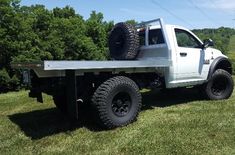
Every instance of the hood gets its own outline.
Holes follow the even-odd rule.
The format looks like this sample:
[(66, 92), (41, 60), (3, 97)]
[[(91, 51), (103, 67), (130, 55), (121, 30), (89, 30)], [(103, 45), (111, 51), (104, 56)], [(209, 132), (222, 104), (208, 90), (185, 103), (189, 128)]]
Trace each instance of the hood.
[(208, 50), (212, 52), (212, 53), (215, 58), (221, 56), (226, 58), (228, 57), (224, 55), (220, 50), (213, 48), (209, 47)]

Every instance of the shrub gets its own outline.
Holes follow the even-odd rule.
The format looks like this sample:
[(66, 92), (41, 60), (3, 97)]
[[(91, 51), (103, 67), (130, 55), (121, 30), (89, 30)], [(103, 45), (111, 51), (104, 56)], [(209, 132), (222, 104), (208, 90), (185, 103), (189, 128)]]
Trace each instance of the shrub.
[(15, 90), (19, 90), (20, 88), (20, 82), (19, 78), (15, 75), (14, 75), (9, 82), (9, 89), (14, 91)]
[(1, 69), (0, 72), (0, 93), (4, 92), (11, 91), (19, 90), (20, 86), (20, 82), (19, 78), (15, 75), (12, 76), (12, 79), (9, 75), (6, 69)]
[(0, 71), (0, 92), (4, 92), (8, 91), (10, 87), (10, 83), (11, 79), (7, 71), (5, 70), (7, 69), (3, 69), (1, 70)]

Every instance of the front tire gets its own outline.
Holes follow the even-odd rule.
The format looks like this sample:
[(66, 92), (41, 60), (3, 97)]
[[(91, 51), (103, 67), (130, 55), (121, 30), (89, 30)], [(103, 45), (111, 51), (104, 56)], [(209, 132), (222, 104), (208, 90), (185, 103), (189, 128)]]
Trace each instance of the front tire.
[(232, 76), (226, 71), (221, 69), (217, 69), (213, 74), (211, 78), (205, 86), (205, 91), (206, 97), (212, 100), (215, 100), (226, 99), (230, 97), (232, 93), (234, 88), (234, 84)]
[(94, 106), (96, 110), (99, 123), (106, 128), (110, 129), (118, 127), (124, 126), (135, 121), (141, 108), (141, 95), (138, 87), (134, 81), (126, 77), (120, 76), (115, 77), (111, 78), (99, 86), (95, 92), (92, 99), (92, 103)]

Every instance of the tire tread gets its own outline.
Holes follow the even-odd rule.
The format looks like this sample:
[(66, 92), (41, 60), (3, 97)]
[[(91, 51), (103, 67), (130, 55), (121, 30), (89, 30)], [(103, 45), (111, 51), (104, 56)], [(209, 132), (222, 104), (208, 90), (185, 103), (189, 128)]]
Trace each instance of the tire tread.
[[(139, 91), (139, 89), (135, 82), (128, 78), (123, 76), (118, 76), (109, 79), (99, 86), (95, 92), (92, 98), (92, 103), (96, 110), (96, 116), (98, 119), (98, 123), (102, 125), (104, 127), (110, 129), (118, 127), (124, 126), (135, 121), (141, 108), (141, 95)], [(138, 105), (134, 115), (131, 118), (131, 119), (126, 122), (122, 124), (120, 124), (113, 122), (110, 118), (106, 109), (107, 103), (107, 97), (110, 91), (120, 85), (127, 85), (133, 88), (134, 88), (135, 92), (137, 92), (138, 100)]]

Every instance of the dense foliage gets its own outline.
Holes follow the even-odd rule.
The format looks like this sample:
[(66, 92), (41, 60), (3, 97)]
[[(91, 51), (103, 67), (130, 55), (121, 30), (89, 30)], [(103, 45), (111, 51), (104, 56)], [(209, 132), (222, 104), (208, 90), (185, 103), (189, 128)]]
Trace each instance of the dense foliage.
[(11, 69), (10, 64), (12, 62), (25, 62), (45, 60), (86, 60), (90, 59), (97, 60), (103, 60), (107, 58), (107, 39), (108, 33), (113, 26), (113, 22), (104, 22), (102, 13), (92, 12), (89, 19), (84, 20), (81, 15), (75, 13), (74, 9), (70, 7), (60, 8), (55, 8), (51, 10), (46, 9), (44, 5), (20, 6), (20, 0), (1, 0), (0, 3), (0, 92), (15, 89), (15, 85), (20, 84), (15, 75), (16, 73)]
[[(108, 34), (114, 24), (113, 22), (107, 22), (103, 20), (103, 14), (101, 13), (92, 12), (89, 18), (86, 20), (80, 15), (76, 13), (74, 9), (68, 6), (64, 8), (56, 8), (49, 10), (42, 5), (24, 6), (20, 6), (20, 0), (1, 0), (0, 3), (0, 92), (18, 89), (20, 83), (18, 71), (14, 71), (10, 66), (10, 62), (28, 62), (44, 60), (103, 60), (108, 58), (107, 52), (108, 54), (107, 42)], [(235, 32), (231, 29), (227, 28), (221, 28), (214, 30), (210, 29), (194, 30), (195, 33), (199, 35), (201, 39), (210, 38), (214, 39), (216, 43), (216, 47), (226, 52), (228, 47), (227, 46), (229, 38)], [(135, 24), (138, 23), (133, 20), (129, 20), (128, 23)]]

